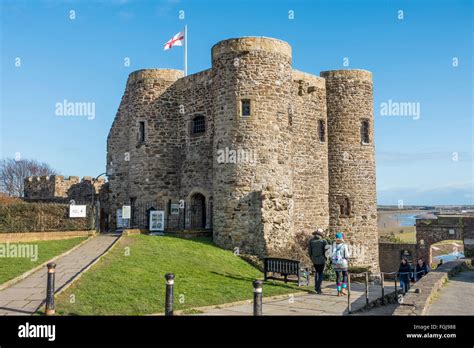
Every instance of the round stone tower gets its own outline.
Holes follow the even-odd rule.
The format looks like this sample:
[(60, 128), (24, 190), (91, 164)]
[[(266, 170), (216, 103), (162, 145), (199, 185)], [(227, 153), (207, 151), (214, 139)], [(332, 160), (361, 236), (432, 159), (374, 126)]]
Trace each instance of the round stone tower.
[(288, 122), (288, 112), (291, 95), (291, 47), (285, 42), (275, 39), (259, 37), (246, 37), (221, 41), (212, 47), (214, 140), (213, 139), (213, 196), (214, 200), (213, 219), (214, 240), (219, 245), (226, 248), (237, 248), (241, 251), (261, 255), (274, 255), (290, 246), (293, 241), (291, 215), (292, 215), (291, 140)]
[(330, 230), (333, 234), (339, 231), (344, 233), (349, 244), (354, 265), (367, 266), (375, 273), (378, 269), (378, 245), (375, 164), (374, 141), (373, 94), (372, 76), (370, 72), (362, 70), (337, 70), (321, 72), (321, 76), (326, 79), (326, 92), (328, 119), (328, 157)]
[[(126, 89), (109, 134), (107, 146), (107, 172), (110, 184), (111, 201), (118, 205), (111, 207), (111, 214), (115, 216), (115, 209), (124, 204), (131, 204), (130, 199), (143, 200), (159, 200), (158, 195), (172, 194), (166, 191), (173, 185), (163, 185), (164, 181), (177, 182), (174, 168), (166, 170), (175, 164), (173, 153), (173, 145), (171, 139), (175, 139), (175, 129), (176, 121), (172, 116), (178, 114), (178, 107), (169, 102), (172, 91), (170, 87), (183, 75), (183, 71), (168, 69), (145, 69), (132, 72), (128, 78)], [(115, 219), (111, 219), (112, 227), (115, 223)]]
[(129, 116), (130, 121), (129, 128), (130, 156), (130, 171), (129, 190), (130, 196), (142, 200), (157, 200), (161, 201), (163, 197), (177, 196), (177, 192), (168, 192), (178, 185), (164, 185), (165, 181), (177, 183), (174, 152), (174, 142), (177, 124), (174, 115), (178, 115), (178, 106), (168, 101), (173, 95), (171, 85), (184, 75), (181, 70), (165, 69), (146, 69), (131, 73), (127, 84), (132, 90), (134, 102), (131, 106)]

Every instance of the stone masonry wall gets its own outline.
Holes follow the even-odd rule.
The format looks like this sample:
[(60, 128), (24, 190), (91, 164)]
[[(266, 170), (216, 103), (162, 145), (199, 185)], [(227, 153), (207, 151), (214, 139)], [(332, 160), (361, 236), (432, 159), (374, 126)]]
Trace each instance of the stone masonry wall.
[[(214, 109), (215, 134), (214, 141), (214, 150), (226, 148), (256, 153), (257, 161), (253, 163), (244, 161), (219, 165), (214, 160), (214, 203), (216, 208), (214, 218), (214, 235), (216, 243), (224, 247), (237, 247), (242, 251), (264, 255), (269, 255), (290, 247), (293, 241), (291, 212), (292, 204), (291, 160), (291, 137), (288, 122), (288, 109), (291, 86), (291, 47), (282, 41), (256, 38), (246, 38), (223, 41), (214, 46), (212, 50), (215, 88)], [(251, 100), (251, 115), (246, 117), (240, 116), (241, 100)], [(255, 210), (261, 210), (257, 214), (262, 217), (260, 221), (252, 219)]]
[[(329, 186), (328, 174), (328, 149), (327, 126), (326, 91), (325, 80), (319, 77), (293, 70), (292, 75), (292, 93), (291, 108), (292, 113), (289, 118), (292, 140), (292, 158), (293, 174), (292, 172), (294, 210), (293, 215), (294, 227), (294, 234), (303, 234), (305, 240), (311, 239), (311, 233), (319, 227), (326, 231), (329, 226), (328, 195)], [(319, 134), (320, 121), (323, 121), (323, 139), (321, 140)]]
[(402, 256), (407, 250), (408, 254), (406, 256), (411, 262), (416, 263), (417, 255), (417, 245), (413, 243), (384, 243), (380, 242), (379, 245), (379, 256), (380, 272), (397, 272), (399, 268)]
[(85, 177), (81, 179), (77, 176), (71, 176), (66, 179), (61, 175), (54, 175), (50, 176), (32, 176), (25, 179), (24, 199), (31, 201), (64, 201), (73, 199), (81, 203), (92, 200), (92, 194), (97, 195), (101, 187), (105, 184), (105, 180), (102, 177), (97, 180), (90, 177)]
[[(333, 234), (339, 231), (344, 233), (351, 246), (350, 251), (356, 265), (368, 266), (376, 273), (378, 266), (378, 242), (376, 200), (374, 135), (373, 116), (373, 90), (371, 73), (363, 70), (337, 70), (320, 73), (326, 80), (328, 118), (329, 156), (329, 199), (330, 229)], [(369, 140), (367, 144), (362, 141), (361, 126), (365, 119), (369, 125)]]

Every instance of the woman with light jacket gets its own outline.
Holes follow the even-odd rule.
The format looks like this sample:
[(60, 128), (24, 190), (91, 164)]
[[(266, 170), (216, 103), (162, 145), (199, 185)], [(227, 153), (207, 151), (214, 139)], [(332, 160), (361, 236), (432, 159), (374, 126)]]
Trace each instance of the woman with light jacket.
[(343, 233), (339, 232), (336, 235), (336, 239), (332, 249), (332, 264), (336, 274), (337, 296), (347, 295), (348, 266), (349, 251), (347, 245), (344, 241), (344, 237)]

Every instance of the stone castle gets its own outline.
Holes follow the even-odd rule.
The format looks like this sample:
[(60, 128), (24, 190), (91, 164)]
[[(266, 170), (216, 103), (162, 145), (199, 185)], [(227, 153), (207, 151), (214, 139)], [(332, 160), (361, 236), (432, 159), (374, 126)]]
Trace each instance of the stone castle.
[(373, 93), (371, 72), (361, 70), (338, 70), (326, 71), (317, 76), (292, 69), (292, 46), (280, 40), (260, 37), (245, 37), (218, 42), (212, 49), (212, 68), (184, 77), (182, 71), (165, 69), (149, 69), (132, 72), (129, 76), (124, 94), (108, 137), (107, 150), (107, 169), (112, 227), (115, 220), (115, 211), (123, 204), (134, 206), (138, 202), (154, 201), (165, 213), (165, 229), (212, 229), (214, 242), (222, 247), (263, 256), (282, 255), (302, 237), (307, 239), (316, 228), (323, 228), (332, 235), (341, 230), (352, 247), (355, 264), (368, 266), (373, 270), (378, 270), (378, 249), (373, 119)]

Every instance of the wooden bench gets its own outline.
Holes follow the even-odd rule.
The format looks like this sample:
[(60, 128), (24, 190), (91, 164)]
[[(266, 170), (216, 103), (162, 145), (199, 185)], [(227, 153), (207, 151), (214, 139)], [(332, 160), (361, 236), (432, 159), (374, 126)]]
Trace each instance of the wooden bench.
[[(277, 280), (282, 280), (286, 283), (289, 281), (293, 281), (298, 283), (298, 286), (305, 285), (309, 285), (310, 278), (309, 275), (309, 269), (301, 267), (300, 261), (278, 258), (264, 258), (264, 280), (272, 279)], [(297, 276), (297, 280), (288, 279), (288, 275), (293, 275)], [(276, 273), (280, 274), (283, 278), (274, 276), (275, 272)], [(272, 275), (268, 277), (268, 273), (272, 273)], [(302, 276), (306, 274), (306, 279)]]

